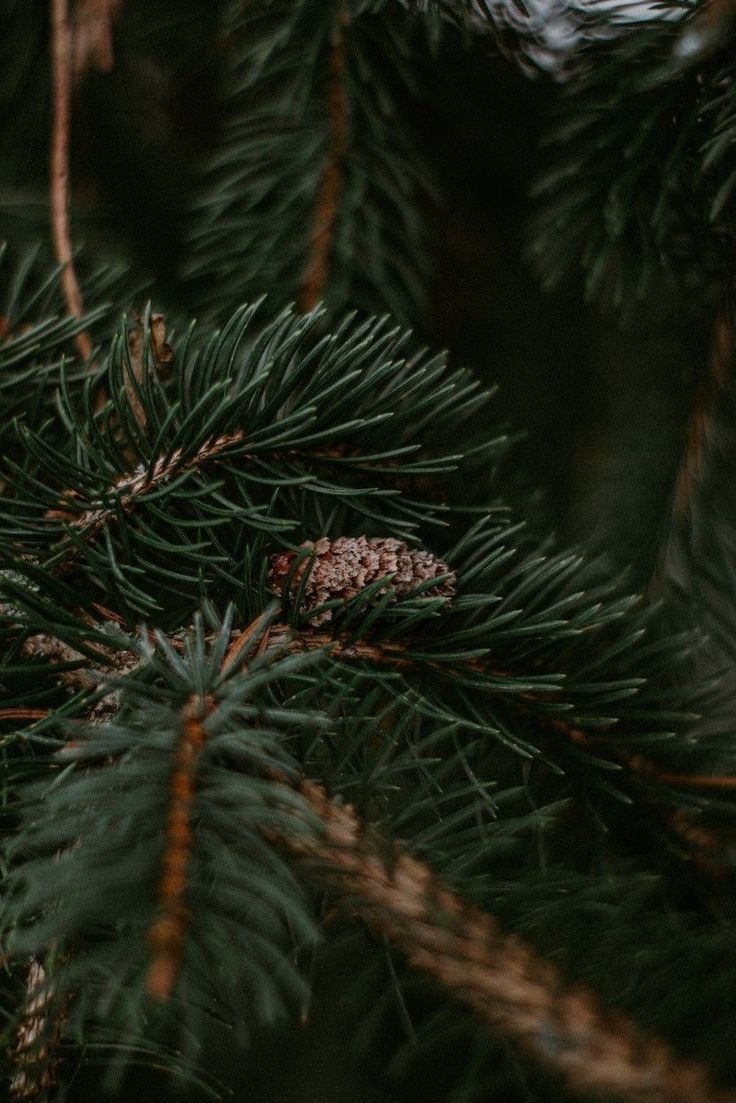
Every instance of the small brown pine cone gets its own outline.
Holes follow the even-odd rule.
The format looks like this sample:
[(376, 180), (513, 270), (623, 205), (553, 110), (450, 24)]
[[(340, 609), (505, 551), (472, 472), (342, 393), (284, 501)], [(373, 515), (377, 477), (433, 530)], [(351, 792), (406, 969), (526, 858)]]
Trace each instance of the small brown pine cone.
[[(403, 541), (392, 538), (373, 538), (358, 536), (331, 540), (324, 537), (315, 542), (306, 542), (301, 546), (310, 552), (289, 578), (297, 552), (286, 552), (272, 556), (269, 583), (277, 594), (282, 595), (288, 580), (289, 592), (294, 593), (308, 571), (301, 599), (300, 612), (304, 613), (329, 600), (339, 599), (346, 603), (368, 585), (388, 575), (394, 576), (375, 596), (385, 594), (390, 588), (396, 597), (409, 593), (420, 584), (449, 573), (450, 577), (423, 591), (420, 596), (452, 598), (455, 592), (455, 577), (444, 562), (427, 551), (409, 548)], [(326, 610), (310, 620), (314, 627), (332, 620), (332, 610)]]

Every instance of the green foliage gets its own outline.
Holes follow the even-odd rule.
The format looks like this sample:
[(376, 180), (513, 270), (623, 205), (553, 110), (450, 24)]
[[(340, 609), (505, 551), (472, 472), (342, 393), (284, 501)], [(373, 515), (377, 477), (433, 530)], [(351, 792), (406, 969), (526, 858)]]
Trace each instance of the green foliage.
[[(659, 637), (650, 614), (599, 566), (540, 545), (494, 501), (488, 482), (474, 503), (457, 492), (457, 466), (465, 479), (498, 450), (488, 437), (463, 457), (447, 449), (485, 407), (486, 397), (464, 372), (447, 372), (443, 358), (406, 357), (407, 338), (383, 321), (346, 322), (320, 337), (320, 312), (301, 317), (287, 311), (255, 329), (256, 308), (240, 308), (221, 332), (181, 338), (171, 380), (159, 380), (149, 340), (138, 392), (146, 423), (133, 416), (124, 379), (129, 366), (125, 331), (113, 341), (104, 376), (110, 402), (98, 413), (90, 405), (90, 388), (71, 388), (62, 374), (59, 404), (68, 438), (50, 447), (43, 432), (22, 428), (23, 462), (5, 461), (9, 484), (3, 504), (6, 700), (51, 708), (50, 715), (24, 727), (5, 720), (10, 806), (25, 809), (6, 850), (5, 927), (13, 960), (54, 952), (52, 989), (68, 1006), (70, 1036), (83, 1044), (120, 1046), (119, 1061), (148, 1059), (194, 1068), (210, 1083), (217, 1022), (224, 1018), (237, 1049), (252, 1031), (296, 1013), (308, 990), (295, 954), (320, 928), (316, 902), (300, 889), (273, 839), (316, 830), (300, 797), (283, 783), (306, 776), (325, 785), (388, 836), (409, 839), (413, 851), (468, 897), (496, 907), (505, 883), (515, 900), (549, 863), (564, 878), (599, 862), (610, 830), (633, 819), (652, 840), (667, 838), (668, 809), (693, 810), (720, 819), (732, 815), (728, 800), (696, 798), (658, 780), (657, 771), (697, 767), (707, 753), (729, 754), (725, 735), (705, 747), (681, 739), (701, 701), (684, 676), (688, 640)], [(328, 630), (314, 628), (295, 602), (282, 598), (280, 640), (288, 623), (300, 642), (297, 654), (265, 649), (268, 555), (320, 536), (355, 535), (364, 531), (426, 540), (458, 576), (454, 601), (392, 591), (389, 578), (332, 608)], [(191, 699), (211, 701), (203, 749), (196, 758), (185, 941), (174, 1000), (155, 1011), (146, 992), (150, 929), (156, 919), (172, 779)], [(233, 625), (262, 619), (237, 659), (225, 659)], [(38, 632), (74, 648), (71, 656), (26, 651)], [(132, 624), (143, 614), (151, 626), (134, 638), (107, 622), (111, 612)], [(112, 720), (103, 709), (111, 691), (120, 695)], [(630, 762), (644, 752), (653, 769), (638, 772)], [(222, 624), (211, 607), (233, 601)], [(72, 677), (90, 666), (104, 681)], [(83, 723), (102, 706), (101, 724)], [(66, 517), (46, 515), (62, 502)], [(416, 483), (432, 488), (421, 500)]]
[[(575, 68), (562, 89), (553, 163), (536, 188), (543, 201), (536, 223), (533, 252), (546, 283), (554, 286), (571, 270), (583, 268), (587, 295), (629, 308), (661, 282), (663, 268), (673, 273), (691, 290), (697, 288), (701, 295), (723, 279), (727, 270), (733, 219), (731, 199), (735, 180), (729, 138), (734, 107), (733, 72), (729, 61), (717, 55), (688, 67), (678, 61), (676, 51), (683, 32), (681, 21), (659, 15), (618, 28), (604, 13), (586, 28), (591, 41), (576, 55)], [(671, 17), (679, 11), (674, 4), (665, 13)]]
[[(265, 541), (316, 538), (338, 528), (404, 536), (441, 521), (448, 506), (399, 490), (400, 480), (428, 480), (456, 468), (461, 458), (451, 446), (484, 405), (487, 397), (465, 372), (447, 372), (443, 358), (407, 355), (408, 337), (384, 320), (356, 323), (348, 319), (327, 337), (318, 336), (319, 310), (302, 318), (287, 310), (257, 332), (253, 324), (257, 307), (241, 307), (221, 332), (198, 340), (190, 333), (177, 346), (177, 371), (169, 384), (159, 381), (149, 340), (144, 358), (145, 376), (137, 390), (147, 421), (143, 432), (129, 405), (125, 384), (132, 376), (124, 332), (112, 345), (106, 369), (110, 402), (101, 415), (94, 412), (89, 387), (81, 401), (64, 375), (58, 403), (67, 438), (20, 426), (26, 447), (21, 464), (8, 457), (5, 466), (16, 490), (3, 503), (1, 526), (7, 554), (12, 544), (25, 558), (7, 560), (9, 568), (33, 575), (26, 556), (36, 556), (43, 570), (63, 577), (53, 585), (62, 603), (94, 596), (127, 618), (140, 612), (181, 619), (185, 609), (224, 592), (242, 608), (258, 583), (247, 571)], [(497, 450), (494, 441), (481, 441), (470, 465)], [(78, 573), (72, 590), (63, 579), (71, 562)], [(433, 417), (439, 399), (446, 404), (441, 425)]]
[[(322, 722), (319, 714), (291, 707), (273, 691), (286, 680), (294, 683), (319, 655), (280, 656), (272, 649), (259, 657), (255, 653), (268, 621), (223, 671), (232, 620), (227, 616), (207, 643), (203, 621), (197, 618), (178, 655), (164, 638), (127, 642), (141, 660), (133, 672), (111, 685), (121, 695), (115, 723), (74, 729), (75, 742), (57, 753), (43, 782), (26, 789), (24, 817), (10, 850), (11, 871), (5, 887), (8, 948), (13, 955), (42, 957), (53, 948), (57, 963), (53, 976), (55, 997), (65, 1009), (72, 1035), (84, 1042), (125, 1037), (133, 1052), (156, 1035), (175, 1039), (184, 1061), (193, 1061), (204, 1036), (223, 1018), (243, 1045), (251, 1022), (273, 1022), (307, 993), (293, 954), (316, 934), (303, 894), (286, 864), (264, 839), (264, 832), (308, 833), (314, 828), (302, 800), (272, 776), (298, 777), (297, 765), (288, 751), (289, 732), (312, 730)], [(212, 700), (210, 715), (201, 720), (206, 739), (196, 761), (196, 783), (191, 814), (196, 829), (187, 858), (187, 916), (176, 1002), (159, 1011), (143, 986), (151, 950), (146, 937), (157, 918), (163, 853), (172, 843), (168, 826), (172, 762), (186, 734), (186, 707), (190, 700)]]
[[(232, 69), (228, 84), (227, 123), (222, 143), (207, 168), (193, 215), (186, 274), (192, 282), (191, 299), (213, 308), (253, 298), (267, 288), (276, 307), (297, 299), (304, 280), (318, 219), (329, 238), (329, 262), (325, 285), (318, 290), (333, 313), (349, 305), (372, 311), (387, 309), (398, 319), (414, 319), (424, 296), (426, 237), (422, 207), (426, 206), (429, 171), (419, 157), (406, 113), (406, 104), (418, 95), (413, 46), (418, 29), (408, 14), (388, 5), (378, 14), (359, 12), (342, 27), (340, 5), (335, 2), (287, 2), (262, 5), (233, 4), (223, 27)], [(336, 149), (334, 112), (345, 112), (345, 150)], [(321, 202), (320, 189), (328, 172), (334, 173), (334, 193)], [(330, 56), (339, 50), (338, 72)]]
[[(319, 973), (335, 954), (348, 953), (333, 1010), (349, 1049), (373, 1052), (384, 1098), (511, 1103), (570, 1099), (564, 1083), (529, 1063), (352, 920), (362, 916), (359, 879), (352, 883), (337, 936), (325, 883), (325, 826), (307, 797), (314, 785), (338, 808), (349, 803), (364, 826), (354, 850), (391, 874), (398, 846), (584, 984), (729, 1080), (733, 982), (732, 787), (711, 774), (733, 772), (732, 682), (713, 663), (732, 656), (731, 391), (718, 377), (716, 416), (702, 442), (701, 486), (669, 547), (666, 614), (626, 589), (604, 560), (566, 551), (520, 518), (533, 511), (497, 483), (507, 438), (490, 426), (489, 394), (471, 374), (418, 347), (403, 321), (417, 319), (427, 287), (427, 215), (433, 192), (411, 131), (432, 55), (441, 60), (446, 26), (487, 42), (533, 17), (481, 0), (266, 0), (232, 4), (216, 29), (203, 14), (191, 35), (180, 12), (151, 28), (149, 58), (172, 32), (180, 46), (179, 88), (198, 72), (199, 58), (225, 57), (223, 142), (207, 160), (188, 223), (171, 372), (164, 373), (149, 308), (129, 321), (131, 276), (80, 261), (86, 315), (72, 319), (40, 250), (0, 255), (0, 766), (4, 1040), (10, 1045), (36, 997), (49, 1011), (33, 1055), (41, 1061), (58, 1027), (69, 1069), (98, 1060), (113, 1091), (134, 1063), (181, 1074), (196, 1096), (251, 1093), (251, 1052), (319, 1017)], [(685, 58), (679, 4), (635, 25), (584, 7), (567, 13), (590, 38), (561, 76), (560, 167), (546, 175), (536, 252), (549, 283), (582, 265), (590, 297), (610, 293), (618, 305), (651, 292), (667, 268), (706, 296), (723, 277), (731, 244), (736, 106), (732, 66), (716, 42)], [(358, 536), (399, 538), (446, 561), (455, 596), (431, 596), (432, 582), (403, 593), (390, 575), (363, 586), (357, 564), (354, 595), (304, 609), (312, 541)], [(28, 26), (27, 48), (0, 77), (0, 105), (27, 105), (43, 92), (17, 64), (47, 48), (45, 17), (10, 2), (15, 28)], [(320, 227), (326, 235), (318, 310), (307, 310), (306, 280)], [(268, 568), (283, 552), (292, 557), (294, 587), (275, 595)], [(92, 364), (77, 364), (72, 339), (84, 328), (94, 339)], [(136, 9), (122, 40), (145, 39), (149, 10)], [(45, 987), (24, 995), (29, 961), (44, 964)], [(715, 1005), (730, 1012), (708, 1030), (691, 1029)], [(681, 629), (694, 623), (712, 631), (715, 645)], [(177, 934), (162, 950), (161, 923)], [(671, 602), (678, 586), (692, 608)]]

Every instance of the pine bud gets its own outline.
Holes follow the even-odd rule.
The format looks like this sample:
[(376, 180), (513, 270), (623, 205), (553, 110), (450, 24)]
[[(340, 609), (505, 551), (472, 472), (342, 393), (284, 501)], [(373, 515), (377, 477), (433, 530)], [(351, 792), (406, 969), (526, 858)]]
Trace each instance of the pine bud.
[[(396, 597), (407, 594), (425, 581), (449, 574), (434, 586), (422, 590), (420, 597), (440, 597), (451, 600), (455, 592), (455, 577), (446, 564), (428, 551), (410, 548), (402, 541), (392, 538), (373, 538), (358, 536), (331, 540), (324, 537), (313, 543), (309, 541), (301, 545), (308, 553), (294, 570), (293, 565), (297, 552), (286, 552), (272, 556), (269, 582), (276, 594), (283, 595), (286, 585), (293, 594), (307, 575), (301, 594), (299, 611), (304, 613), (327, 601), (337, 599), (346, 602), (375, 581), (390, 575), (386, 585), (377, 592), (377, 597), (391, 590)], [(309, 620), (314, 627), (332, 620), (333, 610), (327, 610)]]

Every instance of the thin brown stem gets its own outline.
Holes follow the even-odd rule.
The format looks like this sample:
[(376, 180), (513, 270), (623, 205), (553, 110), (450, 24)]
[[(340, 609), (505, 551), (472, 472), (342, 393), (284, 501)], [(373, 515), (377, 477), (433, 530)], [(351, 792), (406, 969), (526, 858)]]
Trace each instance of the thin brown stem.
[(456, 896), (436, 877), (431, 868), (396, 845), (389, 851), (357, 817), (351, 807), (330, 802), (321, 786), (304, 781), (299, 790), (322, 824), (323, 834), (316, 838), (297, 836), (279, 839), (284, 848), (307, 863), (310, 874), (329, 888), (341, 910), (363, 921), (405, 955), (410, 965), (432, 977), (450, 994), (530, 1057), (563, 1078), (571, 1092), (638, 1103), (732, 1103), (736, 1096), (716, 1090), (703, 1066), (680, 1060), (662, 1040), (645, 1034), (621, 1012), (604, 1010), (591, 990), (567, 985), (558, 969), (515, 936), (504, 933), (494, 917)]
[(329, 65), (328, 104), (330, 137), (327, 157), (317, 194), (316, 207), (309, 252), (298, 300), (298, 308), (303, 313), (314, 308), (323, 296), (328, 277), (338, 211), (344, 176), (344, 160), (348, 143), (348, 107), (345, 87), (347, 67), (345, 41), (349, 19), (345, 0), (337, 0), (334, 33)]
[(660, 772), (656, 776), (661, 783), (676, 787), (729, 790), (736, 790), (736, 777), (728, 775), (719, 775), (705, 776)]
[(151, 998), (163, 1002), (170, 998), (179, 972), (189, 920), (189, 913), (186, 902), (187, 875), (193, 841), (191, 821), (191, 807), (194, 799), (196, 761), (205, 741), (204, 721), (215, 706), (212, 698), (192, 696), (183, 710), (181, 735), (170, 785), (170, 799), (166, 831), (166, 840), (159, 891), (160, 917), (148, 931), (147, 939), (153, 952), (146, 976), (146, 991)]
[(733, 330), (730, 304), (721, 311), (716, 320), (708, 372), (700, 384), (687, 433), (685, 453), (678, 476), (674, 502), (674, 511), (676, 518), (680, 519), (687, 513), (694, 489), (697, 485), (704, 459), (707, 437), (709, 407), (713, 389), (723, 389), (726, 383), (728, 366), (732, 357), (733, 343)]
[[(72, 34), (68, 21), (67, 0), (50, 0), (53, 110), (50, 156), (50, 194), (52, 235), (56, 259), (61, 266), (60, 281), (62, 291), (69, 314), (78, 319), (82, 318), (84, 311), (82, 298), (74, 267), (70, 233), (69, 209), (70, 205), (70, 142), (72, 75)], [(81, 360), (88, 361), (92, 354), (92, 340), (85, 329), (73, 338)]]

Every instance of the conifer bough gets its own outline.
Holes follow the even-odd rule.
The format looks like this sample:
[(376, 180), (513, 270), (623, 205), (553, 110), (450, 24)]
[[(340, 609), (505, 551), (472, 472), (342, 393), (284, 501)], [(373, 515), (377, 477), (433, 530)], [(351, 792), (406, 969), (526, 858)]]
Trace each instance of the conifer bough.
[[(179, 74), (211, 47), (224, 90), (223, 129), (182, 209), (176, 311), (136, 310), (120, 270), (97, 268), (73, 250), (71, 181), (74, 92), (92, 67), (109, 74), (138, 55), (134, 0), (50, 0), (50, 23), (38, 36), (50, 61), (49, 209), (56, 266), (45, 268), (41, 250), (0, 253), (0, 738), (3, 806), (2, 901), (6, 1082), (14, 1101), (74, 1093), (80, 1065), (99, 1094), (126, 1092), (130, 1064), (156, 1094), (159, 1074), (184, 1077), (196, 1099), (242, 1092), (241, 1070), (267, 1034), (282, 1041), (312, 1018), (320, 969), (347, 929), (365, 935), (332, 1011), (350, 1038), (386, 1063), (401, 1102), (415, 1097), (405, 1069), (457, 1049), (447, 1100), (725, 1103), (734, 1099), (730, 1013), (736, 965), (732, 912), (734, 794), (732, 723), (702, 723), (724, 681), (693, 676), (704, 664), (701, 640), (666, 629), (658, 609), (626, 591), (607, 564), (559, 549), (506, 504), (495, 472), (506, 438), (492, 434), (489, 394), (387, 316), (418, 321), (427, 295), (427, 217), (435, 194), (413, 125), (427, 73), (453, 34), (529, 50), (536, 10), (467, 0), (225, 0), (210, 38), (168, 67)], [(640, 25), (586, 5), (569, 7), (566, 24), (594, 32), (559, 68), (569, 112), (559, 164), (540, 186), (547, 208), (536, 247), (549, 279), (582, 262), (591, 295), (609, 285), (622, 302), (666, 263), (698, 258), (699, 287), (723, 279), (723, 241), (732, 249), (734, 74), (720, 47), (732, 32), (722, 4), (680, 24), (678, 4)], [(726, 455), (732, 314), (722, 308), (712, 375), (720, 420), (698, 407), (687, 439), (698, 480), (681, 465), (673, 520), (696, 530), (701, 490)], [(175, 14), (163, 32), (185, 45), (186, 15)], [(11, 68), (0, 102), (25, 87)], [(681, 545), (669, 542), (659, 589)], [(692, 42), (706, 29), (707, 57), (693, 55)], [(732, 639), (727, 615), (717, 621), (719, 642)]]
[[(188, 1035), (206, 1040), (208, 1015), (278, 1021), (305, 996), (294, 953), (318, 935), (305, 882), (324, 883), (412, 963), (579, 1091), (606, 1090), (624, 1099), (723, 1099), (700, 1066), (687, 1066), (625, 1019), (610, 1018), (482, 912), (440, 883), (493, 899), (495, 852), (506, 865), (509, 831), (520, 861), (531, 826), (520, 780), (531, 765), (550, 788), (533, 830), (564, 831), (570, 797), (584, 777), (594, 825), (616, 797), (652, 826), (682, 793), (663, 781), (669, 753), (681, 751), (648, 702), (668, 700), (666, 724), (685, 722), (689, 705), (661, 674), (683, 643), (646, 637), (647, 611), (574, 555), (535, 552), (531, 538), (499, 508), (445, 503), (437, 487), (476, 470), (500, 445), (483, 437), (461, 457), (445, 446), (485, 406), (486, 397), (465, 373), (448, 372), (442, 360), (405, 357), (406, 338), (381, 322), (345, 323), (337, 335), (319, 335), (319, 314), (284, 313), (256, 328), (250, 307), (213, 337), (173, 345), (173, 375), (161, 378), (151, 328), (144, 324), (135, 411), (130, 405), (128, 333), (112, 342), (104, 384), (109, 403), (101, 415), (84, 402), (89, 389), (62, 375), (63, 424), (19, 427), (27, 458), (10, 471), (3, 512), (4, 614), (9, 702), (24, 697), (24, 714), (5, 713), (5, 745), (24, 772), (27, 812), (8, 843), (5, 922), (12, 961), (48, 961), (68, 1040), (105, 1042), (124, 1030), (131, 1056), (174, 1016)], [(344, 800), (366, 786), (372, 776), (369, 825), (407, 839), (416, 856), (379, 860)], [(275, 589), (281, 593), (281, 625), (264, 615)], [(192, 633), (184, 629), (203, 589), (207, 596)], [(59, 747), (50, 760), (23, 751)], [(129, 634), (143, 614), (149, 626), (136, 637)], [(416, 547), (422, 535), (442, 556)], [(234, 616), (254, 619), (234, 633)], [(279, 853), (301, 859), (294, 870)], [(442, 400), (443, 423), (431, 417)]]

